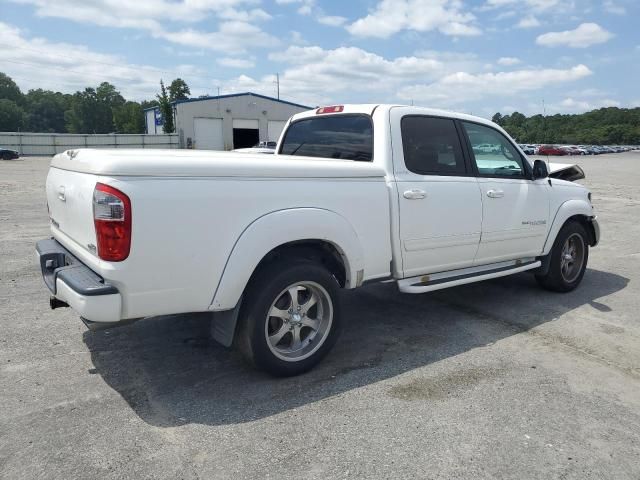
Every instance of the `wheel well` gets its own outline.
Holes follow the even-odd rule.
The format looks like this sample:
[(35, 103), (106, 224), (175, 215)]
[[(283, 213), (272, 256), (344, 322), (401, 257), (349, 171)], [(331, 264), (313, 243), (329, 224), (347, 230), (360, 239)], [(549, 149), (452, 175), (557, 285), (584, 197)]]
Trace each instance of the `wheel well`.
[(336, 279), (341, 287), (345, 288), (346, 282), (346, 269), (343, 256), (333, 243), (321, 240), (301, 240), (287, 243), (279, 246), (267, 253), (256, 267), (252, 276), (258, 271), (266, 265), (280, 258), (295, 258), (308, 260), (316, 262), (324, 266)]
[(589, 245), (592, 246), (595, 244), (595, 231), (592, 223), (589, 217), (585, 215), (579, 214), (568, 218), (565, 222), (563, 226), (567, 224), (572, 221), (580, 223), (585, 229), (589, 238), (588, 239)]

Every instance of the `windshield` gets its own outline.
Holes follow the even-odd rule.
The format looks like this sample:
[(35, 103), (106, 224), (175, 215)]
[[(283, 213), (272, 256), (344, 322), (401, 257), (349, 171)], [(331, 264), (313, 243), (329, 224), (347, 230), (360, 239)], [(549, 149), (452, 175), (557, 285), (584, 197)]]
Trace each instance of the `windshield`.
[(294, 122), (289, 126), (282, 143), (280, 154), (364, 161), (371, 161), (373, 149), (373, 130), (371, 118), (365, 115), (335, 115), (308, 118)]

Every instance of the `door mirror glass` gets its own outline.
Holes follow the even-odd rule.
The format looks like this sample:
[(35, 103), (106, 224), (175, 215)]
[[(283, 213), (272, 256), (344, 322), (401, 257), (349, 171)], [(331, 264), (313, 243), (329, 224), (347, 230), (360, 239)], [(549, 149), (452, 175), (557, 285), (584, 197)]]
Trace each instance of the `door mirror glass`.
[(546, 162), (539, 159), (534, 161), (533, 170), (533, 179), (535, 180), (548, 177), (548, 170)]

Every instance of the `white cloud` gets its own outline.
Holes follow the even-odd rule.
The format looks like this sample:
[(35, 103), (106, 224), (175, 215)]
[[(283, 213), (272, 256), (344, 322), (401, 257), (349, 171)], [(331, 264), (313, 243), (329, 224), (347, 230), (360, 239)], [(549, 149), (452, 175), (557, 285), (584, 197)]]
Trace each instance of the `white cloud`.
[(177, 66), (171, 71), (164, 71), (148, 65), (130, 64), (118, 55), (105, 54), (91, 50), (83, 45), (49, 41), (45, 39), (36, 37), (28, 38), (23, 31), (0, 21), (0, 38), (3, 45), (0, 49), (0, 63), (4, 72), (15, 79), (23, 90), (39, 88), (70, 92), (90, 86), (96, 86), (105, 81), (114, 84), (127, 99), (151, 99), (159, 89), (159, 78), (193, 78), (201, 74), (200, 70), (190, 65)]
[(547, 111), (550, 113), (580, 113), (606, 107), (617, 107), (622, 106), (620, 102), (616, 100), (607, 98), (591, 100), (577, 99), (570, 97), (568, 97), (557, 103), (551, 103), (547, 105)]
[(499, 8), (515, 6), (529, 9), (536, 11), (546, 11), (560, 7), (564, 8), (568, 7), (570, 2), (564, 2), (564, 3), (568, 5), (564, 5), (562, 0), (488, 0), (483, 7), (483, 9), (488, 10)]
[(343, 25), (347, 20), (347, 18), (340, 16), (336, 16), (324, 15), (317, 18), (318, 22), (324, 25), (338, 27)]
[(152, 35), (181, 45), (228, 53), (240, 53), (245, 52), (247, 48), (265, 48), (277, 46), (280, 42), (277, 38), (265, 32), (258, 27), (250, 23), (235, 21), (221, 22), (218, 32), (210, 32), (187, 29), (169, 32), (163, 31), (151, 32)]
[(530, 91), (540, 90), (552, 86), (572, 82), (586, 77), (592, 74), (591, 69), (581, 64), (567, 69), (526, 69), (506, 72), (475, 74), (464, 72), (458, 72), (447, 76), (433, 83), (413, 85), (402, 88), (399, 92), (399, 97), (408, 100), (412, 99), (444, 106), (462, 104), (466, 102), (478, 100), (491, 96), (500, 97), (511, 96)]
[[(269, 59), (275, 62), (281, 62), (287, 65), (280, 75), (281, 90), (287, 97), (299, 102), (319, 104), (329, 101), (346, 101), (345, 97), (352, 97), (354, 93), (369, 92), (372, 100), (392, 99), (395, 91), (408, 81), (416, 81), (426, 79), (435, 79), (447, 72), (447, 61), (432, 52), (426, 52), (412, 56), (387, 59), (379, 55), (354, 47), (342, 47), (329, 50), (316, 46), (293, 46), (282, 52), (269, 54)], [(271, 76), (267, 76), (260, 79), (233, 79), (243, 87), (235, 87), (241, 89), (251, 86), (263, 91), (272, 91)], [(467, 57), (454, 55), (451, 61), (457, 64), (468, 62)]]
[(615, 3), (611, 0), (605, 0), (603, 3), (603, 8), (606, 12), (611, 13), (617, 15), (625, 15), (627, 12), (625, 7), (616, 3)]
[(515, 57), (502, 57), (498, 59), (497, 63), (504, 66), (508, 66), (515, 65), (521, 63), (521, 60)]
[[(177, 44), (217, 51), (228, 51), (232, 53), (244, 52), (248, 48), (263, 47), (268, 48), (278, 44), (277, 40), (253, 23), (271, 19), (271, 15), (259, 8), (250, 8), (260, 0), (183, 0), (179, 1), (159, 0), (9, 0), (15, 3), (34, 5), (37, 16), (61, 18), (85, 24), (91, 24), (107, 27), (142, 29), (155, 38), (160, 38)], [(168, 24), (182, 23), (187, 24), (201, 21), (211, 15), (221, 21), (216, 31), (200, 31), (189, 28), (175, 30), (168, 28)]]
[(217, 59), (217, 63), (222, 66), (226, 67), (239, 69), (252, 68), (255, 66), (255, 61), (252, 57), (251, 59), (239, 58), (224, 57)]
[(574, 48), (585, 48), (595, 44), (604, 43), (613, 37), (613, 34), (604, 29), (595, 23), (583, 23), (576, 28), (577, 29), (558, 32), (551, 32), (538, 36), (536, 40), (536, 44), (550, 47), (561, 46), (566, 46)]
[[(16, 3), (33, 5), (36, 9), (36, 15), (43, 17), (56, 17), (106, 26), (142, 28), (148, 28), (156, 22), (166, 20), (186, 22), (196, 22), (202, 20), (203, 16), (211, 14), (228, 18), (235, 16), (242, 16), (242, 13), (232, 12), (236, 8), (254, 4), (256, 0), (184, 0), (178, 1), (158, 0), (11, 0)], [(246, 15), (262, 16), (260, 12), (255, 11)]]
[(403, 30), (411, 30), (422, 32), (437, 30), (446, 35), (461, 36), (479, 35), (481, 31), (475, 24), (475, 16), (466, 10), (461, 0), (381, 0), (370, 14), (357, 20), (346, 28), (350, 33), (357, 36), (387, 38)]
[(532, 28), (539, 27), (541, 24), (539, 20), (534, 16), (532, 15), (528, 15), (520, 20), (517, 25), (518, 28)]

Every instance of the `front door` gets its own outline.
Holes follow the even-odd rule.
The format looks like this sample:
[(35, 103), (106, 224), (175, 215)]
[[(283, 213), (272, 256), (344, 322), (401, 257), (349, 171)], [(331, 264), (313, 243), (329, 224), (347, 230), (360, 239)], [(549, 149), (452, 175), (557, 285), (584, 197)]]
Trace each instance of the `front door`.
[(483, 207), (482, 236), (475, 263), (479, 265), (540, 255), (548, 231), (549, 211), (549, 185), (546, 179), (531, 181), (530, 168), (526, 160), (506, 136), (497, 130), (485, 125), (469, 122), (461, 122), (469, 140), (471, 155), (477, 169), (478, 181), (481, 190)]
[(393, 148), (394, 170), (399, 202), (399, 244), (402, 254), (404, 278), (472, 266), (479, 242), (481, 230), (482, 205), (477, 180), (465, 161), (458, 129), (453, 119), (411, 114), (411, 108), (397, 108), (392, 110), (392, 138), (402, 139), (402, 143), (394, 142)]

